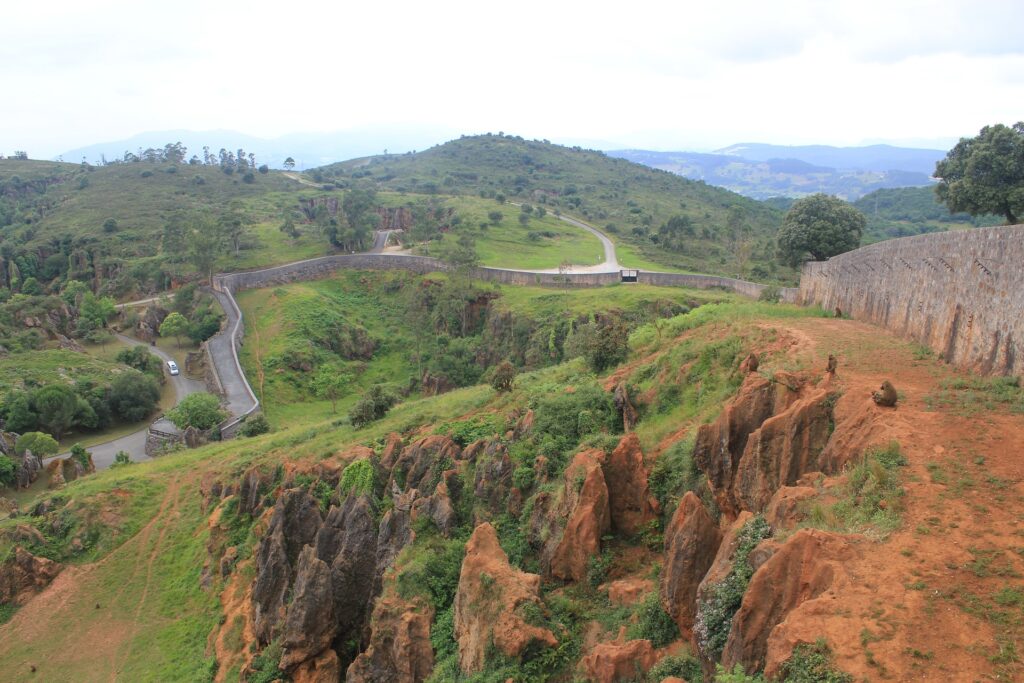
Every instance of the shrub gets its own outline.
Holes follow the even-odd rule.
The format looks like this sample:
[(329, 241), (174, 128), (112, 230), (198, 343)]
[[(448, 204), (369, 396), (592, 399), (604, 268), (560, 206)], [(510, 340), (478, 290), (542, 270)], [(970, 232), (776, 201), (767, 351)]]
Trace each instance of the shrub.
[(270, 426), (268, 421), (264, 414), (260, 413), (248, 418), (241, 426), (238, 432), (239, 436), (250, 437), (264, 434), (270, 431)]
[(156, 381), (153, 377), (133, 369), (125, 372), (115, 378), (111, 384), (109, 398), (109, 403), (114, 413), (126, 421), (133, 422), (143, 419), (153, 411), (160, 397), (160, 391)]
[(9, 487), (13, 486), (17, 469), (17, 466), (11, 458), (0, 453), (0, 485)]
[(853, 683), (853, 676), (845, 672), (835, 670), (831, 666), (831, 651), (827, 643), (824, 639), (819, 638), (814, 644), (803, 643), (796, 646), (793, 651), (791, 657), (782, 665), (782, 679), (788, 683)]
[(592, 587), (596, 587), (605, 581), (613, 559), (612, 555), (607, 549), (599, 554), (591, 556), (588, 560), (587, 565), (587, 578), (588, 582)]
[(649, 488), (658, 501), (665, 516), (672, 516), (680, 499), (688, 491), (695, 491), (700, 487), (703, 477), (692, 457), (693, 445), (694, 441), (692, 437), (675, 443), (654, 462), (649, 475)]
[(774, 303), (778, 303), (781, 296), (781, 290), (776, 286), (766, 286), (761, 292), (759, 296), (759, 301)]
[(28, 432), (18, 437), (15, 443), (15, 451), (20, 454), (30, 451), (35, 455), (41, 458), (56, 454), (59, 450), (59, 443), (49, 435), (41, 432)]
[(749, 555), (761, 540), (769, 536), (770, 529), (763, 516), (758, 515), (746, 523), (739, 532), (733, 562), (733, 568), (723, 580), (711, 586), (707, 598), (698, 604), (697, 622), (694, 629), (702, 651), (713, 659), (717, 659), (724, 648), (730, 631), (733, 617), (738, 610), (749, 583), (753, 570), (749, 562)]
[(526, 491), (532, 487), (535, 477), (533, 468), (525, 465), (516, 468), (513, 472), (512, 477), (512, 484), (521, 491)]
[[(655, 592), (648, 595), (642, 603), (637, 607), (637, 623), (630, 628), (630, 637), (634, 639), (646, 639), (651, 641), (652, 645), (656, 648), (664, 647), (678, 638), (679, 634), (677, 625), (662, 607), (658, 594)], [(664, 677), (679, 674), (665, 674)]]
[(534, 433), (541, 436), (540, 450), (549, 456), (561, 454), (576, 446), (583, 438), (597, 431), (617, 432), (621, 424), (610, 393), (604, 391), (595, 382), (576, 385), (573, 392), (550, 392), (536, 400), (534, 407), (535, 414)]
[(370, 389), (353, 407), (349, 413), (349, 420), (354, 427), (359, 428), (384, 417), (393, 405), (397, 402), (397, 398), (380, 385), (373, 385)]
[(111, 466), (111, 469), (126, 466), (132, 464), (129, 454), (125, 451), (121, 450), (115, 454), (114, 461)]
[(191, 426), (201, 430), (210, 429), (226, 418), (227, 414), (220, 407), (220, 400), (212, 394), (200, 392), (186, 396), (177, 406), (167, 412), (166, 417), (180, 429), (185, 429)]
[(516, 371), (513, 365), (507, 360), (500, 363), (494, 370), (490, 385), (498, 392), (507, 392), (511, 390), (516, 376)]
[(70, 450), (70, 458), (75, 461), (83, 467), (83, 469), (88, 469), (91, 461), (91, 454), (79, 443), (75, 443)]
[(339, 493), (344, 498), (351, 494), (372, 496), (374, 491), (375, 473), (372, 462), (364, 458), (352, 462), (343, 470), (339, 484)]
[(686, 655), (670, 655), (660, 660), (648, 671), (647, 678), (648, 683), (661, 683), (665, 678), (674, 677), (681, 678), (689, 683), (703, 683), (703, 672), (700, 662), (692, 656)]
[(567, 358), (583, 356), (594, 372), (601, 372), (625, 360), (628, 353), (629, 330), (625, 322), (616, 316), (605, 316), (598, 322), (591, 322), (577, 327), (572, 335), (565, 341), (565, 353)]

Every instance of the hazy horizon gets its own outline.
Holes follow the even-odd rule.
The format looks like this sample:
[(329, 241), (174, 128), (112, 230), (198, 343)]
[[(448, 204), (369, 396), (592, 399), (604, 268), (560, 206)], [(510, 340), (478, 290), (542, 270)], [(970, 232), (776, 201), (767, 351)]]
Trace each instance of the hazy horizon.
[(0, 153), (23, 149), (35, 158), (50, 158), (73, 149), (157, 130), (236, 130), (263, 139), (379, 126), (467, 134), (502, 131), (524, 137), (599, 147), (706, 151), (741, 142), (849, 146), (882, 140), (902, 146), (928, 146), (975, 134), (984, 125), (1016, 122), (1024, 95), (1024, 47), (1017, 37), (1024, 6), (1005, 0), (982, 2), (847, 2), (823, 4), (805, 0), (666, 8), (655, 2), (632, 3), (627, 11), (592, 4), (525, 2), (514, 9), (458, 1), (434, 5), (401, 2), (385, 6), (313, 5), (301, 12), (268, 9), (232, 1), (212, 5), (193, 0), (157, 7), (120, 0), (81, 4), (59, 0), (45, 5), (7, 3), (0, 11), (0, 21), (11, 29), (0, 47), (0, 75), (10, 95), (0, 113)]

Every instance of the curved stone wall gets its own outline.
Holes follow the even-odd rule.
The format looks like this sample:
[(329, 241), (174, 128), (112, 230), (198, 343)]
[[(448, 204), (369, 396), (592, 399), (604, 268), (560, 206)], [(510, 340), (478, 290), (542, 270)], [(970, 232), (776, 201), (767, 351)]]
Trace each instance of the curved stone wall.
[(829, 310), (837, 308), (856, 319), (872, 322), (931, 348), (949, 362), (983, 374), (1024, 375), (1024, 224), (922, 235), (877, 243), (819, 262), (804, 264), (798, 301), (804, 304), (817, 304)]

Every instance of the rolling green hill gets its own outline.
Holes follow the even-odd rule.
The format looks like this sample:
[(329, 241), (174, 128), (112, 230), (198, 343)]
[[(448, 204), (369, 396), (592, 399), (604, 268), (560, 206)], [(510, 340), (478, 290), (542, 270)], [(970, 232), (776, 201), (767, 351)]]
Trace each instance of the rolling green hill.
[(971, 216), (965, 213), (951, 214), (946, 206), (938, 201), (933, 186), (884, 189), (875, 191), (852, 203), (867, 217), (867, 231), (864, 237), (865, 243), (918, 234), (1001, 224), (1001, 218), (994, 216)]
[(547, 211), (577, 215), (610, 233), (620, 245), (619, 260), (626, 266), (688, 270), (768, 280), (791, 277), (791, 273), (773, 265), (774, 237), (782, 215), (771, 207), (724, 190), (593, 151), (498, 134), (464, 137), (416, 154), (374, 156), (330, 165), (311, 171), (311, 177), (347, 186), (371, 186), (377, 189), (424, 195), (471, 195), (545, 207)]

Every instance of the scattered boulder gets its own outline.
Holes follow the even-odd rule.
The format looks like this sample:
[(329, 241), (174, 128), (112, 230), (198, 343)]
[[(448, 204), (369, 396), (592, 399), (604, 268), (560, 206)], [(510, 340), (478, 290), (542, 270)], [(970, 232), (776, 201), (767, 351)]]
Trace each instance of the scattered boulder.
[(601, 549), (601, 538), (610, 530), (611, 522), (609, 503), (609, 493), (602, 469), (603, 451), (593, 449), (578, 453), (565, 471), (563, 500), (556, 510), (556, 520), (566, 519), (565, 527), (551, 556), (548, 573), (554, 578), (579, 582), (587, 580), (588, 561), (599, 554)]
[(648, 485), (648, 474), (639, 440), (635, 434), (627, 434), (619, 443), (603, 466), (604, 477), (608, 485), (610, 512), (612, 529), (627, 536), (632, 536), (640, 532), (647, 523), (656, 519), (659, 513), (659, 506), (656, 500), (650, 493)]
[(665, 561), (661, 576), (660, 596), (663, 607), (676, 623), (684, 636), (691, 635), (696, 615), (696, 600), (699, 585), (713, 562), (722, 539), (718, 526), (698, 496), (691, 491), (684, 495), (665, 533)]
[(609, 643), (602, 643), (595, 646), (590, 653), (581, 660), (580, 667), (587, 680), (596, 683), (622, 683), (643, 680), (646, 673), (655, 663), (657, 658), (650, 640), (636, 640), (626, 641), (626, 628), (622, 627), (616, 640)]
[(838, 575), (843, 572), (842, 563), (852, 558), (854, 550), (843, 536), (814, 529), (801, 529), (789, 538), (753, 575), (738, 612), (734, 616), (730, 633), (722, 657), (722, 664), (729, 670), (740, 664), (749, 674), (765, 668), (768, 641), (771, 633), (798, 606), (819, 596), (831, 588)]
[(558, 644), (558, 640), (550, 630), (529, 624), (522, 614), (523, 605), (531, 604), (541, 609), (540, 588), (540, 576), (519, 571), (510, 565), (506, 554), (500, 546), (496, 531), (489, 523), (484, 523), (475, 528), (467, 544), (454, 605), (454, 632), (458, 643), (460, 668), (466, 673), (478, 672), (484, 668), (487, 651), (492, 645), (505, 655), (512, 658), (519, 658), (528, 646), (552, 647)]
[(421, 600), (407, 601), (392, 597), (383, 597), (378, 601), (373, 613), (369, 645), (350, 665), (346, 674), (346, 683), (420, 683), (428, 677), (434, 666), (433, 650), (430, 639), (430, 630), (433, 617), (433, 609)]

